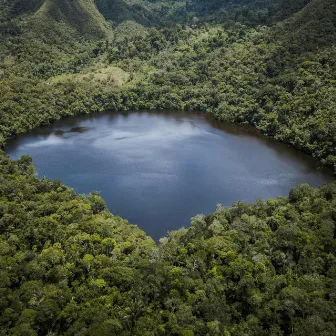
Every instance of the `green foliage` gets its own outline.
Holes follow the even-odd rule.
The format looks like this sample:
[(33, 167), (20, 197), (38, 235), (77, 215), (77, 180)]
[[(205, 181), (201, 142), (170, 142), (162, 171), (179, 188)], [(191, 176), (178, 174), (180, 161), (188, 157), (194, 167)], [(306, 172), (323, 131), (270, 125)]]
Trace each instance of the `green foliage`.
[(146, 5), (146, 0), (144, 3), (139, 1), (134, 1), (130, 2), (126, 0), (96, 0), (95, 2), (98, 8), (107, 20), (109, 20), (116, 24), (129, 20), (133, 20), (141, 24), (148, 26), (158, 24), (160, 20), (158, 16), (153, 13)]
[(284, 31), (275, 30), (275, 34), (281, 38), (281, 36), (287, 38), (281, 42), (286, 44), (293, 52), (302, 51), (313, 51), (317, 48), (333, 45), (336, 39), (336, 3), (331, 0), (314, 0), (309, 2), (307, 6), (287, 20), (285, 25), (279, 25), (279, 29), (283, 29)]
[[(52, 330), (63, 330), (73, 335), (72, 329), (76, 329), (76, 333), (87, 328), (94, 330), (94, 323), (112, 323), (111, 328), (117, 327), (131, 304), (132, 286), (141, 276), (140, 269), (149, 263), (149, 257), (154, 246), (154, 242), (135, 226), (130, 225), (119, 217), (112, 216), (106, 209), (103, 201), (97, 193), (87, 196), (76, 195), (74, 191), (64, 186), (59, 181), (37, 180), (30, 157), (23, 157), (17, 161), (12, 161), (0, 153), (0, 231), (1, 297), (0, 308), (2, 312), (0, 322), (0, 335), (19, 334), (26, 330), (33, 334), (46, 334)], [(107, 321), (117, 319), (113, 323)]]
[[(93, 0), (36, 0), (32, 1), (22, 0), (14, 0), (16, 1), (5, 2), (0, 8), (0, 23), (1, 31), (0, 35), (2, 48), (5, 48), (5, 54), (13, 56), (25, 54), (30, 53), (41, 57), (41, 53), (51, 52), (56, 53), (50, 49), (52, 44), (56, 50), (64, 50), (69, 53), (79, 49), (81, 44), (93, 41), (99, 39), (111, 38), (113, 35), (111, 28), (102, 15), (97, 9)], [(2, 58), (4, 53), (2, 49), (1, 54)], [(54, 54), (52, 58), (56, 58)]]
[[(172, 232), (157, 245), (139, 229), (106, 211), (104, 200), (95, 192), (86, 196), (77, 194), (60, 182), (37, 178), (30, 156), (14, 161), (0, 153), (0, 335), (249, 335), (335, 335), (336, 244), (336, 183), (314, 189), (304, 185), (292, 190), (287, 198), (282, 197), (249, 205), (239, 202), (228, 208), (218, 206), (213, 215), (193, 217), (190, 228)], [(288, 1), (187, 1), (95, 1), (103, 14), (116, 23), (114, 37), (92, 1), (35, 1), (17, 0), (1, 6), (0, 91), (0, 147), (9, 138), (62, 117), (105, 110), (158, 109), (203, 110), (222, 121), (251, 123), (264, 133), (313, 155), (336, 169), (336, 91), (335, 6), (332, 0), (312, 1), (304, 8), (305, 0), (283, 7)], [(188, 25), (168, 24), (160, 28), (147, 28), (139, 24), (157, 25), (170, 20), (177, 22), (186, 19)], [(267, 22), (275, 23), (272, 27), (256, 26)], [(211, 17), (217, 24), (204, 23)], [(275, 24), (290, 15), (289, 19)]]
[(103, 17), (96, 8), (94, 1), (90, 0), (77, 0), (69, 2), (68, 0), (45, 0), (43, 4), (34, 15), (34, 19), (60, 22), (72, 28), (81, 34), (95, 38), (104, 38), (108, 33), (108, 26)]
[[(336, 41), (336, 33), (328, 28), (335, 19), (334, 5), (328, 0), (319, 3), (314, 0), (304, 9), (289, 19), (271, 28), (252, 29), (237, 23), (229, 27), (220, 25), (192, 27), (178, 25), (161, 29), (144, 27), (134, 22), (128, 21), (117, 26), (114, 39), (99, 42), (95, 45), (88, 43), (77, 48), (78, 54), (70, 56), (66, 50), (49, 49), (48, 45), (35, 46), (41, 50), (37, 57), (33, 49), (11, 43), (10, 48), (15, 54), (4, 59), (2, 80), (2, 114), (1, 132), (6, 138), (63, 116), (102, 110), (108, 108), (114, 110), (141, 109), (141, 108), (203, 110), (211, 113), (220, 120), (251, 123), (267, 135), (288, 143), (301, 150), (310, 153), (325, 163), (335, 167), (336, 155), (335, 115), (336, 107), (335, 94), (336, 50), (329, 42)], [(126, 80), (110, 80), (108, 75), (98, 76), (87, 69), (110, 66), (123, 69)], [(54, 81), (52, 77), (64, 73), (79, 73), (85, 80), (77, 81), (76, 77)], [(316, 33), (309, 41), (306, 37), (319, 21)], [(306, 23), (293, 34), (293, 24)], [(326, 21), (321, 21), (321, 15), (326, 17)], [(293, 43), (294, 35), (299, 44)], [(325, 10), (329, 3), (330, 11)]]
[(208, 217), (200, 215), (192, 219), (191, 228), (172, 232), (157, 245), (140, 230), (108, 212), (103, 201), (97, 193), (88, 196), (78, 195), (59, 182), (36, 178), (34, 169), (28, 155), (14, 162), (0, 153), (0, 283), (1, 335), (31, 334), (94, 335), (212, 335), (306, 335), (307, 329), (318, 335), (334, 335), (336, 330), (335, 317), (332, 313), (335, 306), (336, 246), (334, 236), (335, 228), (336, 184), (314, 189), (304, 185), (291, 191), (288, 199), (283, 197), (250, 205), (239, 202), (228, 208), (220, 206)]

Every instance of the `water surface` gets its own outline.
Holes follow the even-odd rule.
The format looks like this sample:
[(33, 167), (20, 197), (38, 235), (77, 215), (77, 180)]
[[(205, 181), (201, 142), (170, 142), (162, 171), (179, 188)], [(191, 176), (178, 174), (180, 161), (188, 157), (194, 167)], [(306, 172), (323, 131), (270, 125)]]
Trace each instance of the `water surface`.
[(258, 198), (273, 198), (280, 195), (286, 196), (291, 188), (303, 183), (318, 186), (333, 180), (332, 170), (322, 168), (316, 160), (285, 145), (259, 135), (253, 128), (246, 125), (227, 124), (215, 122), (211, 117), (201, 113), (171, 112), (133, 112), (128, 114), (108, 113), (68, 118), (47, 127), (41, 127), (10, 142), (6, 149), (9, 156), (16, 159), (25, 154), (31, 155), (39, 176), (60, 180), (80, 193), (89, 193), (94, 190), (100, 191), (111, 212), (136, 224), (155, 239), (166, 235), (168, 231), (189, 225), (191, 217), (199, 213), (210, 214), (218, 203), (229, 205), (239, 200), (251, 203)]

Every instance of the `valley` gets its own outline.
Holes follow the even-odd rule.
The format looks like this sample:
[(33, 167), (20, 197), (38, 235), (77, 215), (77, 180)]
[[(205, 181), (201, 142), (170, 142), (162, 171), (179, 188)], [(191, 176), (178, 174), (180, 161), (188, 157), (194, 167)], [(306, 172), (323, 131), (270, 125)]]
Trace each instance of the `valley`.
[[(0, 335), (169, 335), (174, 336), (217, 335), (331, 336), (336, 334), (335, 306), (336, 243), (336, 186), (332, 173), (336, 171), (336, 6), (335, 0), (210, 0), (31, 0), (0, 1)], [(150, 216), (150, 202), (155, 204), (155, 219)], [(129, 157), (141, 159), (148, 159), (145, 167)], [(131, 125), (136, 139), (124, 133)], [(124, 176), (124, 185), (118, 185), (117, 174)], [(159, 198), (158, 190), (165, 194), (164, 200)]]

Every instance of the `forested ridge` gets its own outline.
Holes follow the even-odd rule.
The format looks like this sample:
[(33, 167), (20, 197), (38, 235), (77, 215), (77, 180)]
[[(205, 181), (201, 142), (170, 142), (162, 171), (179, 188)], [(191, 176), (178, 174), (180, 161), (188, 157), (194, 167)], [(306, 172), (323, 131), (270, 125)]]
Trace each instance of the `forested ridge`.
[[(309, 335), (336, 335), (336, 183), (314, 189), (305, 184), (292, 190), (287, 198), (281, 197), (249, 205), (239, 202), (229, 207), (220, 206), (209, 216), (198, 215), (192, 219), (190, 228), (172, 232), (157, 244), (137, 227), (110, 213), (98, 193), (80, 196), (60, 182), (37, 178), (31, 159), (27, 155), (15, 161), (0, 150), (0, 335)], [(187, 1), (125, 0), (70, 1), (40, 0), (1, 0), (0, 8), (0, 145), (5, 145), (7, 139), (63, 117), (106, 110), (167, 109), (204, 111), (219, 120), (252, 124), (263, 133), (307, 153), (336, 170), (336, 4), (333, 0)]]
[[(314, 1), (285, 20), (270, 27), (250, 24), (246, 25), (229, 19), (217, 24), (192, 22), (184, 26), (179, 24), (158, 28), (147, 28), (133, 21), (125, 21), (117, 26), (112, 33), (106, 34), (112, 38), (93, 43), (90, 33), (85, 41), (67, 40), (68, 30), (47, 39), (53, 41), (63, 38), (65, 42), (52, 47), (46, 41), (40, 42), (32, 32), (4, 35), (1, 86), (2, 121), (0, 126), (2, 137), (6, 138), (67, 115), (104, 110), (155, 108), (185, 109), (207, 111), (222, 120), (251, 123), (266, 134), (311, 154), (328, 165), (335, 166), (335, 105), (335, 74), (336, 6), (333, 0)], [(12, 20), (9, 24), (24, 28), (24, 24)], [(58, 21), (49, 20), (53, 25)], [(53, 29), (48, 34), (54, 35)], [(9, 22), (2, 23), (7, 27)]]

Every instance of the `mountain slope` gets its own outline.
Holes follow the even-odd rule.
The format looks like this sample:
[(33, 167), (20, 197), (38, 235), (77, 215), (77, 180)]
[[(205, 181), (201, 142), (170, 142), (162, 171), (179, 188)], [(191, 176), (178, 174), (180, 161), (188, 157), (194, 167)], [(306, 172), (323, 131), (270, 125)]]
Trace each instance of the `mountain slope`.
[(23, 34), (28, 38), (30, 37), (40, 39), (48, 43), (59, 44), (71, 42), (79, 38), (89, 40), (106, 38), (112, 33), (108, 24), (97, 8), (93, 0), (15, 0), (14, 2), (4, 5), (7, 13), (7, 21), (20, 27)]
[(34, 15), (34, 17), (60, 22), (64, 23), (78, 32), (86, 36), (99, 38), (104, 37), (107, 33), (107, 25), (103, 17), (99, 12), (93, 1), (94, 0), (77, 0), (73, 1), (67, 0), (45, 0), (43, 4)]
[(15, 0), (11, 3), (9, 14), (10, 12), (10, 17), (14, 17), (22, 15), (36, 12), (43, 4), (45, 0)]
[[(312, 0), (300, 11), (294, 15), (285, 22), (286, 38), (288, 38), (288, 44), (293, 45), (305, 50), (312, 50), (317, 47), (324, 46), (329, 46), (336, 43), (336, 2), (333, 0)], [(280, 37), (285, 35), (279, 35)]]
[(145, 25), (152, 26), (156, 24), (160, 21), (157, 15), (151, 11), (147, 8), (145, 3), (138, 3), (132, 4), (128, 3), (124, 0), (96, 0), (95, 2), (99, 10), (104, 16), (108, 20), (118, 23), (129, 20), (133, 20), (141, 24)]
[(290, 0), (281, 0), (271, 6), (269, 11), (270, 17), (270, 19), (274, 21), (280, 21), (284, 20), (300, 10), (306, 6), (311, 0), (298, 0), (294, 1)]

